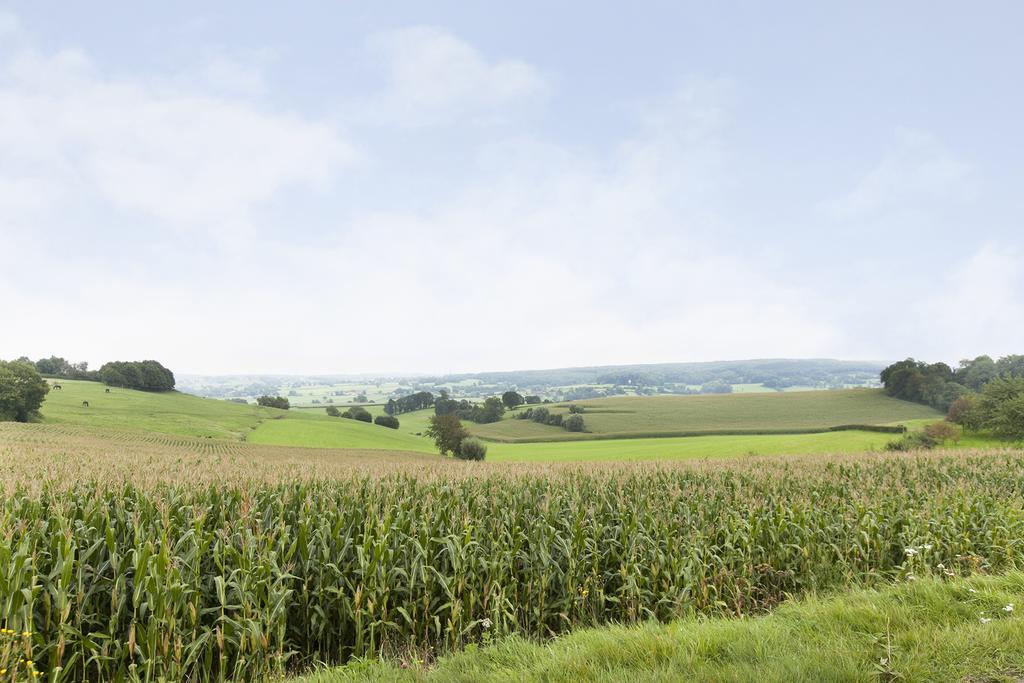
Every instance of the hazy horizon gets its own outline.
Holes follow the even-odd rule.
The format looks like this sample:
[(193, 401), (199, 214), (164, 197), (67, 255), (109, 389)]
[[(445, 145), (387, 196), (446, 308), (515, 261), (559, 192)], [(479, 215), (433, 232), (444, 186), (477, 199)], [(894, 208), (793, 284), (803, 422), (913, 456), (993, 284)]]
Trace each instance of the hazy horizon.
[(586, 3), (346, 5), (318, 1), (291, 8), (224, 3), (65, 5), (0, 2), (0, 358), (60, 355), (74, 361), (157, 359), (179, 374), (402, 375), (762, 358), (918, 358), (943, 361), (1020, 352), (1024, 331), (1024, 210), (1018, 198), (1024, 174), (1024, 94), (1016, 84), (1024, 50), (1015, 33), (1024, 16), (1020, 3), (862, 3), (852, 6), (669, 3), (649, 2), (623, 9)]

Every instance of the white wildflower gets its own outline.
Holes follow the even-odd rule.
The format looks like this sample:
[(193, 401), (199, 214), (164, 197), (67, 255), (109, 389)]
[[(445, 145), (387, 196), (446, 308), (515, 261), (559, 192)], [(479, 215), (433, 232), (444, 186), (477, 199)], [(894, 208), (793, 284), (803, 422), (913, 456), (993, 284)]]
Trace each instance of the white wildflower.
[(991, 618), (981, 617), (979, 621), (983, 624), (989, 623), (991, 620)]
[(1011, 603), (1002, 608), (1004, 612), (1011, 613), (1014, 609), (1014, 605)]

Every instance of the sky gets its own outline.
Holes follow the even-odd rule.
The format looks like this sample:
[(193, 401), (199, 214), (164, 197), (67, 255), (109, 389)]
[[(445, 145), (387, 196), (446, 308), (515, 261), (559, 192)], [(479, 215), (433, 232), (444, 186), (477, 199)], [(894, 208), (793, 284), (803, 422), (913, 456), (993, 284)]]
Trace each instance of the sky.
[(1024, 352), (1024, 43), (1018, 39), (1024, 8), (1020, 2), (530, 2), (66, 3), (0, 1), (0, 358), (59, 356), (89, 363), (154, 358), (180, 373), (437, 373), (610, 364), (780, 357), (945, 360)]

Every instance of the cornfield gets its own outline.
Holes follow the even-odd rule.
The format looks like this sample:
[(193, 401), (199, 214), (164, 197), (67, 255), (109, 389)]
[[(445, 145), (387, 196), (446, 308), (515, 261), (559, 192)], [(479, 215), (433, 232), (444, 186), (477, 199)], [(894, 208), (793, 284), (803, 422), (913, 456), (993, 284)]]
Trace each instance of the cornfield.
[[(395, 650), (442, 651), (513, 632), (541, 639), (581, 626), (702, 614), (754, 614), (792, 595), (922, 576), (1002, 571), (1024, 565), (1024, 452), (1003, 452), (793, 459), (751, 458), (731, 464), (578, 468), (439, 463), (433, 471), (417, 460), (369, 471), (294, 466), (293, 458), (328, 456), (252, 449), (250, 468), (212, 482), (188, 444), (167, 446), (162, 478), (139, 473), (116, 476), (92, 454), (80, 462), (66, 453), (75, 435), (49, 439), (43, 428), (1, 433), (0, 452), (15, 479), (0, 499), (0, 626), (18, 635), (8, 656), (31, 660), (45, 681), (259, 680), (317, 664)], [(66, 467), (80, 475), (92, 460), (102, 476), (69, 480), (45, 476)], [(286, 460), (285, 477), (261, 458)]]

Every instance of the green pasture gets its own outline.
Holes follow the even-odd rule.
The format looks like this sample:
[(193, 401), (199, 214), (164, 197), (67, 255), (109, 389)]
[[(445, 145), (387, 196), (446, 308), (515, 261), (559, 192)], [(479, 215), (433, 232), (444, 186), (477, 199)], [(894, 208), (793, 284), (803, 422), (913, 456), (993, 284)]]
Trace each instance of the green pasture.
[(204, 398), (177, 392), (147, 392), (111, 387), (95, 382), (64, 380), (49, 380), (50, 385), (59, 384), (63, 389), (51, 388), (40, 411), (45, 422), (87, 425), (106, 428), (140, 430), (194, 436), (236, 440), (244, 438), (263, 420), (285, 411)]
[(252, 443), (327, 448), (349, 448), (428, 452), (436, 452), (432, 442), (428, 439), (410, 434), (403, 429), (396, 430), (381, 426), (350, 419), (330, 417), (323, 413), (289, 410), (278, 419), (265, 420), (250, 434), (247, 440)]
[[(64, 381), (62, 390), (51, 390), (41, 412), (45, 421), (235, 440), (264, 444), (326, 448), (355, 448), (423, 452), (434, 452), (433, 442), (422, 436), (434, 411), (427, 409), (399, 415), (400, 429), (394, 430), (364, 422), (327, 416), (323, 408), (280, 410), (202, 398), (176, 392), (154, 393), (112, 388), (92, 382)], [(640, 438), (642, 431), (617, 438), (526, 443), (490, 442), (487, 460), (501, 462), (628, 461), (727, 458), (754, 455), (848, 453), (883, 449), (896, 435), (861, 431), (846, 431), (809, 434), (721, 435)], [(938, 416), (928, 408), (882, 396), (871, 390), (812, 393), (817, 402), (805, 400), (806, 394), (764, 394), (794, 412), (765, 410), (763, 401), (750, 401), (759, 395), (621, 398), (582, 402), (589, 429), (603, 418), (615, 421), (622, 413), (596, 411), (647, 408), (661, 421), (649, 425), (689, 424), (700, 414), (713, 426), (766, 425), (770, 415), (790, 425), (805, 426), (808, 420), (829, 419), (821, 404), (846, 408), (832, 422), (897, 421), (917, 430)], [(519, 438), (532, 436), (565, 438), (567, 431), (526, 421), (507, 419), (493, 425), (466, 424), (473, 433), (487, 433), (488, 426), (508, 429)], [(970, 434), (961, 441), (961, 447), (991, 447), (993, 440)], [(383, 406), (367, 406), (372, 415), (383, 415)], [(675, 409), (683, 410), (683, 417), (672, 417)]]

